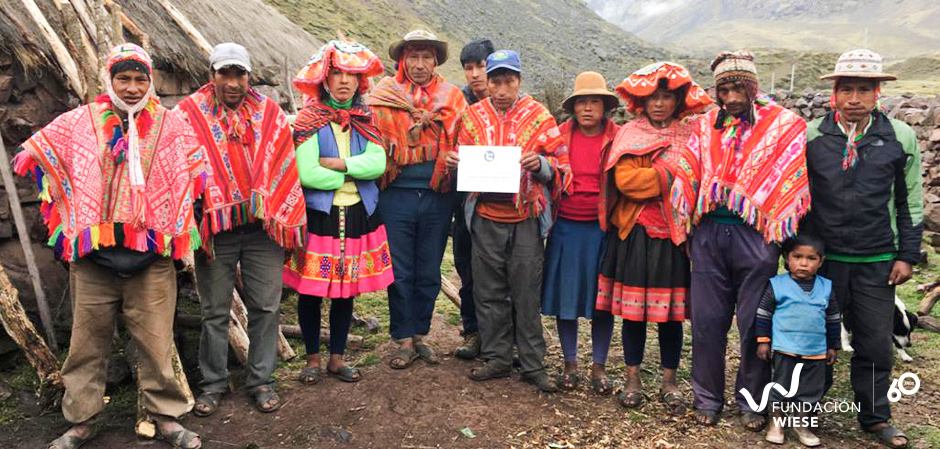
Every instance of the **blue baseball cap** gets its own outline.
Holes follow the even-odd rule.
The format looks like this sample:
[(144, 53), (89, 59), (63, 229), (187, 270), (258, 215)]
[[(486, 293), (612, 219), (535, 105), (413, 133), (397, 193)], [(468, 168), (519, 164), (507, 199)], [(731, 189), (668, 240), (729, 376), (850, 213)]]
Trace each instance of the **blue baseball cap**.
[(508, 69), (521, 74), (521, 61), (517, 52), (510, 50), (499, 50), (489, 55), (486, 60), (486, 75), (497, 69)]

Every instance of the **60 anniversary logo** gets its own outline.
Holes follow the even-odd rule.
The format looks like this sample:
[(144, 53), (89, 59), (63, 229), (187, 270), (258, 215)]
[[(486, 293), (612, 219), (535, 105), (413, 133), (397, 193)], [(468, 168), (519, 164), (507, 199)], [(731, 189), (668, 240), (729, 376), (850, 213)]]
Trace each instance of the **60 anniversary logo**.
[[(747, 402), (750, 408), (757, 412), (762, 412), (766, 408), (771, 389), (775, 389), (786, 398), (793, 397), (798, 391), (800, 376), (804, 363), (798, 363), (794, 369), (789, 390), (783, 386), (775, 382), (771, 382), (765, 386), (762, 393), (761, 402), (757, 404), (748, 389), (742, 388), (740, 392)], [(912, 395), (919, 391), (920, 385), (920, 379), (916, 374), (908, 372), (901, 375), (898, 379), (894, 379), (887, 395), (890, 402), (897, 402), (901, 399), (902, 395)], [(913, 381), (913, 388), (907, 388), (906, 380)]]

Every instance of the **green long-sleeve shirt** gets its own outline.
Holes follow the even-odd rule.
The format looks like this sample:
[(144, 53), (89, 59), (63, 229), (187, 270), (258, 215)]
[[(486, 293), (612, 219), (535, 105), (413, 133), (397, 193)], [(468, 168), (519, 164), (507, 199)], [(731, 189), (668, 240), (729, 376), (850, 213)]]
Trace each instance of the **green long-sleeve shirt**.
[(329, 191), (336, 191), (332, 205), (341, 206), (352, 206), (361, 200), (354, 180), (370, 180), (378, 178), (384, 173), (386, 166), (386, 157), (383, 147), (367, 140), (366, 149), (359, 155), (351, 156), (350, 141), (350, 131), (343, 131), (337, 123), (330, 123), (339, 151), (339, 157), (343, 159), (346, 165), (346, 171), (342, 172), (325, 168), (319, 164), (320, 152), (318, 139), (314, 136), (302, 144), (296, 151), (296, 158), (300, 181), (303, 187), (308, 188)]

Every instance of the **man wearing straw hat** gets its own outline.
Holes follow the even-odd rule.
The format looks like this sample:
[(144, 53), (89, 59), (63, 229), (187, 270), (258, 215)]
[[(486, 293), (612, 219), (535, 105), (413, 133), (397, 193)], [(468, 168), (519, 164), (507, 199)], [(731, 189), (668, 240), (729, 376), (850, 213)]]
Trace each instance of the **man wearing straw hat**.
[(429, 333), (435, 302), (440, 290), (440, 270), (456, 199), (449, 182), (445, 182), (443, 159), (438, 156), (452, 150), (455, 144), (458, 119), (467, 104), (459, 88), (445, 81), (436, 69), (449, 57), (447, 44), (428, 31), (415, 29), (390, 46), (389, 53), (397, 66), (397, 74), (381, 79), (366, 101), (371, 107), (388, 156), (385, 174), (379, 181), (381, 191), (377, 210), (387, 229), (395, 280), (388, 290), (391, 336), (400, 346), (389, 362), (393, 369), (407, 369), (418, 357), (428, 363), (438, 363), (438, 357), (422, 339)]
[(923, 214), (920, 153), (914, 131), (902, 121), (888, 118), (877, 106), (881, 83), (897, 79), (894, 75), (883, 73), (883, 58), (872, 51), (861, 49), (841, 54), (834, 72), (821, 78), (833, 80), (832, 111), (808, 125), (807, 164), (811, 187), (812, 209), (805, 221), (803, 230), (824, 239), (828, 257), (819, 273), (832, 280), (834, 292), (839, 299), (847, 330), (853, 330), (851, 344), (855, 351), (851, 361), (851, 384), (861, 408), (857, 418), (864, 431), (877, 434), (883, 445), (894, 448), (908, 447), (908, 437), (888, 423), (892, 415), (887, 396), (893, 364), (892, 335), (895, 287), (911, 279), (912, 265), (918, 261), (923, 228)]

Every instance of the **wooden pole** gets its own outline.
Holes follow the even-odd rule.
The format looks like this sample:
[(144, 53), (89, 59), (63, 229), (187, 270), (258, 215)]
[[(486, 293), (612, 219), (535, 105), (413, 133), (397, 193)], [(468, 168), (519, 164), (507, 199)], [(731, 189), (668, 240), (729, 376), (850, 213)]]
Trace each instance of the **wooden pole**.
[(34, 0), (20, 0), (34, 21), (49, 44), (56, 59), (67, 78), (73, 90), (79, 98), (84, 98), (86, 93), (86, 88), (79, 74), (78, 68), (74, 60), (70, 55), (68, 50), (54, 30), (52, 28), (44, 15), (37, 5)]
[(18, 291), (12, 286), (4, 269), (0, 265), (0, 320), (8, 333), (23, 351), (29, 362), (36, 370), (41, 383), (40, 391), (49, 386), (57, 388), (62, 386), (58, 363), (55, 356), (29, 319), (18, 298)]
[(459, 293), (459, 288), (455, 285), (443, 274), (441, 274), (441, 292), (456, 305), (458, 309), (461, 307)]
[(11, 167), (3, 141), (2, 134), (0, 134), (0, 174), (2, 174), (2, 180), (9, 199), (13, 216), (26, 261), (42, 322), (48, 342), (54, 352), (58, 346), (55, 336), (53, 322), (43, 289), (39, 271), (32, 248), (28, 230), (24, 217)]
[(168, 0), (156, 0), (170, 16), (190, 38), (196, 45), (203, 49), (206, 54), (211, 54), (213, 47), (205, 38), (179, 10)]
[(920, 304), (918, 309), (917, 314), (921, 316), (925, 316), (930, 315), (933, 308), (940, 298), (940, 286), (935, 286), (929, 290), (929, 291), (922, 300)]
[(98, 33), (96, 25), (89, 15), (88, 8), (84, 0), (71, 0), (70, 2), (72, 7), (79, 18), (86, 32), (90, 37), (93, 44), (97, 47), (97, 37)]

